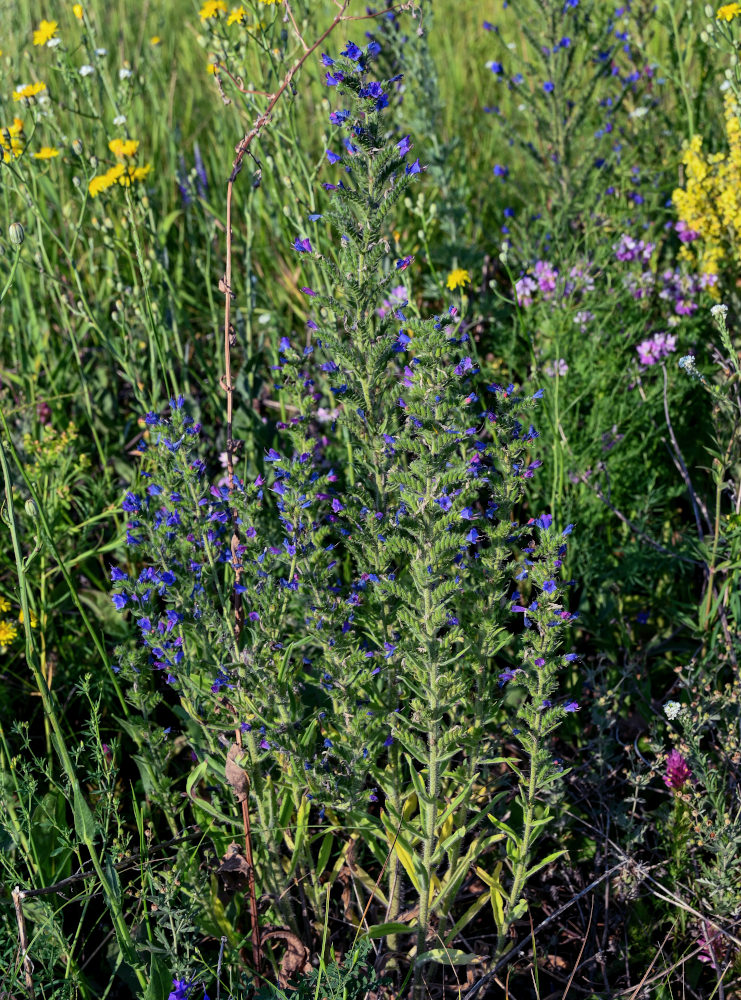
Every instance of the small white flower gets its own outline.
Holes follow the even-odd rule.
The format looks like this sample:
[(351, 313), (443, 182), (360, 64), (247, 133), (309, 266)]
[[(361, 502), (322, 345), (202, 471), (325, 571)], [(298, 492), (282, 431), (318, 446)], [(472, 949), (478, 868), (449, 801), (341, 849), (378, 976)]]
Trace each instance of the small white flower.
[(717, 304), (712, 307), (710, 311), (713, 318), (720, 322), (721, 320), (724, 321), (727, 315), (728, 311), (728, 307), (724, 304)]
[(132, 76), (132, 70), (123, 66), (119, 71), (118, 74), (120, 80), (124, 80)]
[(95, 51), (95, 55), (101, 57), (106, 55), (107, 53), (107, 49), (105, 48), (96, 48)]
[(84, 64), (86, 65), (81, 66), (79, 70), (79, 74), (84, 77), (94, 73), (95, 72), (94, 67), (88, 64)]
[(644, 106), (636, 108), (629, 113), (629, 117), (635, 119), (641, 118), (649, 113), (649, 108)]
[(53, 48), (61, 44), (61, 38), (51, 38), (47, 43), (46, 47)]
[(667, 719), (674, 720), (680, 715), (683, 707), (679, 702), (673, 701), (668, 701), (663, 708)]
[(117, 115), (113, 120), (113, 126), (121, 126), (125, 124), (127, 119), (125, 115)]

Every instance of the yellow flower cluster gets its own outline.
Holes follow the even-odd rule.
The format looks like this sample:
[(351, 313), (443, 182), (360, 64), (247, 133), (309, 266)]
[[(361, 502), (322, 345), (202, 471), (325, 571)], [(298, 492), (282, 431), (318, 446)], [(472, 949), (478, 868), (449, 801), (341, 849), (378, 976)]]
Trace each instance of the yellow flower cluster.
[[(90, 196), (94, 197), (116, 184), (127, 187), (136, 181), (142, 181), (149, 173), (152, 165), (134, 166), (119, 162), (104, 173), (96, 176), (91, 179), (88, 185)], [(121, 161), (136, 155), (140, 144), (138, 140), (129, 139), (125, 140), (117, 138), (109, 141), (109, 148), (116, 158)]]
[(14, 117), (13, 124), (0, 128), (0, 160), (5, 163), (12, 158), (20, 156), (24, 148), (23, 123), (21, 119)]
[(18, 636), (18, 631), (16, 626), (13, 622), (2, 620), (0, 623), (0, 646), (5, 647), (11, 643)]
[[(0, 620), (0, 647), (6, 647), (18, 637), (18, 629), (14, 621), (6, 620)], [(11, 609), (11, 604), (5, 596), (0, 595), (0, 613), (7, 614)], [(31, 615), (29, 615), (31, 627), (35, 629), (38, 625), (38, 620), (36, 615), (33, 610), (29, 609)], [(23, 625), (23, 611), (19, 610), (18, 623)]]
[(55, 37), (59, 22), (43, 20), (40, 23), (39, 28), (34, 31), (33, 36), (33, 44), (36, 46), (44, 45), (50, 40)]
[(741, 123), (739, 119), (739, 108), (732, 94), (726, 93), (724, 115), (728, 151), (711, 154), (704, 154), (702, 137), (696, 135), (685, 148), (682, 159), (685, 170), (684, 187), (673, 191), (672, 199), (685, 233), (695, 235), (695, 239), (684, 244), (680, 256), (694, 263), (701, 272), (717, 274), (722, 262), (727, 259), (729, 264), (736, 265), (741, 259)]
[[(227, 13), (227, 6), (224, 0), (206, 0), (200, 11), (200, 18), (202, 22), (216, 18), (223, 13)], [(246, 16), (246, 12), (244, 6), (240, 6), (232, 9), (227, 19), (227, 26), (236, 23), (243, 23)], [(268, 5), (282, 2), (282, 0), (260, 0), (261, 4)]]
[(729, 22), (741, 14), (741, 3), (735, 2), (721, 6), (716, 12), (716, 19)]
[(16, 88), (13, 94), (13, 99), (16, 103), (26, 98), (32, 98), (46, 90), (46, 85), (40, 81), (36, 83), (27, 85)]

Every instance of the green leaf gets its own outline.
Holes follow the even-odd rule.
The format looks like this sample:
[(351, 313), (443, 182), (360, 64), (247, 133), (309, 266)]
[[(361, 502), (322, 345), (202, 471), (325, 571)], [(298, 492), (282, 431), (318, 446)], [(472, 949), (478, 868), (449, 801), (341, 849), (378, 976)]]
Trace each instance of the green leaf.
[(375, 939), (397, 934), (406, 933), (416, 933), (416, 928), (400, 922), (391, 922), (372, 926), (365, 932), (364, 936)]
[(74, 787), (73, 802), (74, 824), (77, 836), (81, 842), (87, 845), (91, 844), (94, 840), (97, 830), (97, 825), (94, 816), (87, 803), (79, 786)]
[(551, 854), (528, 870), (525, 876), (526, 881), (530, 879), (533, 875), (546, 866), (564, 855), (566, 851), (562, 849)]
[(158, 957), (153, 954), (151, 958), (149, 982), (143, 996), (143, 1000), (165, 1000), (171, 989), (172, 983), (172, 979), (168, 968)]
[(415, 959), (415, 964), (420, 964), (430, 961), (446, 965), (456, 966), (473, 964), (477, 964), (485, 961), (485, 957), (474, 953), (467, 953), (459, 950), (453, 949), (436, 948), (421, 954)]

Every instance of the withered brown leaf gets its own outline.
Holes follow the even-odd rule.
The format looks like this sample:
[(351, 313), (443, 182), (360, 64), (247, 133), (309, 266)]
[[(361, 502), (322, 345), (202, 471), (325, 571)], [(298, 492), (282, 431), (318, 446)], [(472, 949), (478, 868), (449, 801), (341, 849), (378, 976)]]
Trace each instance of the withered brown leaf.
[(237, 759), (242, 753), (241, 747), (235, 742), (231, 746), (228, 752), (225, 768), (226, 779), (240, 803), (248, 798), (249, 790), (249, 779), (245, 770), (237, 763)]

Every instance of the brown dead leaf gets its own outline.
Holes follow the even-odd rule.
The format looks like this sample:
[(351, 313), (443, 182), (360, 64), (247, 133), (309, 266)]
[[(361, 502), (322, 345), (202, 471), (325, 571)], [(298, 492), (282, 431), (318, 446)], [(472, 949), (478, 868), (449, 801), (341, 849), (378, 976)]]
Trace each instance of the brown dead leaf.
[(226, 780), (232, 788), (235, 795), (240, 803), (248, 798), (249, 790), (249, 779), (247, 773), (237, 762), (237, 758), (242, 754), (242, 750), (237, 743), (233, 743), (228, 752), (225, 768)]
[(262, 944), (271, 939), (277, 939), (286, 943), (286, 950), (281, 958), (279, 981), (281, 987), (285, 988), (292, 977), (298, 973), (307, 973), (312, 968), (309, 960), (310, 954), (309, 950), (293, 932), (281, 929), (267, 931), (262, 937)]
[(227, 849), (221, 864), (217, 870), (217, 874), (222, 878), (225, 890), (229, 893), (233, 893), (244, 890), (249, 883), (250, 867), (241, 850), (240, 846), (233, 841)]

